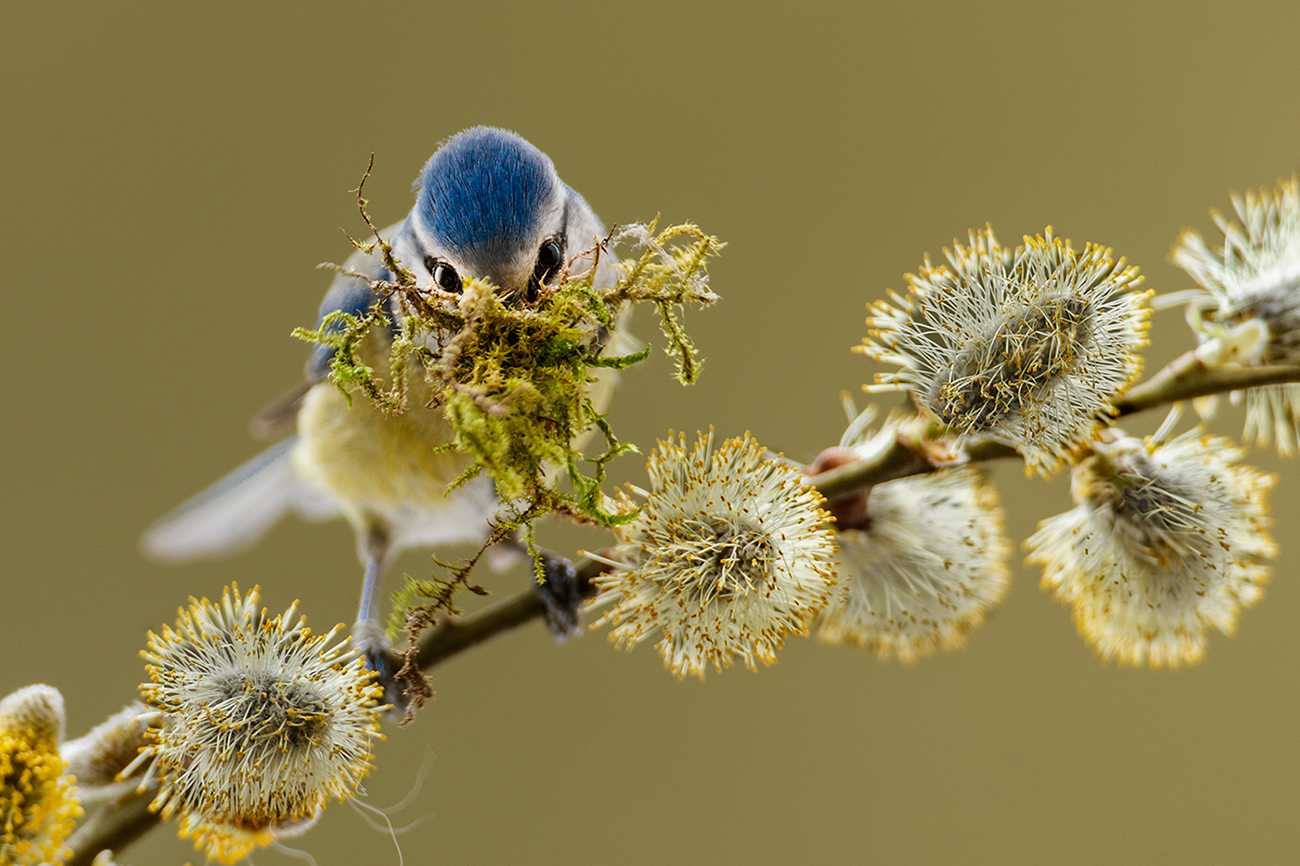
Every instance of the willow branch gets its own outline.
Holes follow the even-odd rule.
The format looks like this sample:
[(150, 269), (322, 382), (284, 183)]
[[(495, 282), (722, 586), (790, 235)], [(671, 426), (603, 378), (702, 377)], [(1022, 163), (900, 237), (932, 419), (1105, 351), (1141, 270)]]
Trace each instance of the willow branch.
[(132, 791), (105, 805), (85, 821), (68, 840), (68, 845), (73, 851), (71, 858), (67, 860), (65, 866), (91, 866), (95, 857), (103, 850), (119, 851), (152, 829), (161, 822), (161, 816), (147, 809), (158, 791), (151, 787), (142, 792)]
[[(1265, 366), (1208, 368), (1189, 351), (1131, 390), (1115, 403), (1120, 417), (1198, 397), (1270, 385), (1300, 383), (1300, 367)], [(543, 617), (545, 604), (534, 590), (528, 588), (468, 616), (445, 620), (421, 638), (415, 659), (425, 672), (479, 645)], [(74, 853), (66, 866), (90, 866), (96, 854), (103, 849), (119, 850), (157, 825), (161, 819), (147, 808), (157, 792), (151, 788), (143, 793), (130, 793), (109, 804), (86, 821), (68, 841)], [(925, 456), (897, 441), (870, 458), (827, 471), (809, 479), (828, 500), (838, 499), (891, 480), (932, 471), (938, 468)], [(985, 441), (972, 444), (966, 451), (970, 462), (1017, 457), (1017, 452), (1005, 444)], [(592, 582), (606, 567), (593, 559), (582, 559), (574, 566), (583, 597), (591, 598), (597, 590)], [(392, 661), (400, 666), (402, 658), (395, 655)]]
[[(417, 650), (416, 661), (421, 670), (428, 671), (445, 661), (501, 634), (519, 627), (543, 616), (546, 609), (541, 597), (531, 588), (510, 596), (471, 615), (444, 621), (440, 626), (425, 633)], [(595, 595), (596, 588), (591, 581), (607, 567), (596, 561), (584, 558), (575, 563), (575, 571), (582, 597), (589, 598)], [(400, 664), (402, 658), (395, 656), (394, 661)]]
[[(1257, 387), (1300, 382), (1300, 367), (1267, 366), (1207, 368), (1196, 356), (1193, 350), (1175, 359), (1147, 380), (1133, 387), (1115, 403), (1118, 416), (1123, 417), (1189, 399)], [(891, 480), (932, 471), (938, 468), (927, 458), (896, 441), (892, 446), (871, 458), (838, 467), (815, 476), (810, 480), (828, 500), (834, 500)], [(971, 463), (1019, 456), (1015, 449), (1001, 443), (984, 441), (972, 444), (966, 451)]]
[(1300, 367), (1282, 366), (1234, 366), (1207, 368), (1196, 356), (1193, 350), (1178, 357), (1146, 381), (1130, 389), (1116, 404), (1119, 414), (1123, 416), (1189, 399), (1251, 388), (1300, 382)]

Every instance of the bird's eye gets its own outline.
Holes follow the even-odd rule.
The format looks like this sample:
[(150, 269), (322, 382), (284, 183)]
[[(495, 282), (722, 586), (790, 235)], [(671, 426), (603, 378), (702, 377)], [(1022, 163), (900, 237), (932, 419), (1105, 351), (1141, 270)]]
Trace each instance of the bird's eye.
[(559, 241), (551, 239), (542, 244), (539, 251), (534, 272), (535, 279), (540, 283), (544, 283), (558, 273), (563, 262), (563, 254)]
[(454, 268), (447, 263), (439, 261), (432, 256), (427, 256), (424, 261), (425, 266), (431, 275), (435, 284), (444, 291), (458, 294), (462, 289), (462, 280)]

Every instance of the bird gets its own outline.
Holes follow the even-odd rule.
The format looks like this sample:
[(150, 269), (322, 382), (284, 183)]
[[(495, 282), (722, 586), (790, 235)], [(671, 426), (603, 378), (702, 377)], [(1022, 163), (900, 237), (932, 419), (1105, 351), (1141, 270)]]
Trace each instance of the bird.
[[(449, 494), (447, 488), (469, 465), (465, 455), (437, 448), (452, 440), (452, 430), (439, 409), (426, 407), (423, 376), (411, 375), (408, 411), (389, 416), (363, 396), (351, 400), (328, 378), (334, 349), (317, 344), (309, 358), (303, 383), (254, 418), (253, 430), (267, 438), (287, 433), (275, 444), (153, 524), (141, 538), (145, 554), (158, 561), (175, 562), (226, 555), (250, 547), (290, 511), (312, 521), (341, 516), (354, 528), (365, 575), (353, 638), (383, 678), (387, 644), (380, 622), (379, 596), (385, 567), (403, 550), (457, 542), (484, 542), (499, 503), (491, 479), (481, 475)], [(416, 285), (458, 294), (469, 278), (490, 281), (509, 304), (529, 304), (567, 268), (577, 275), (595, 266), (594, 289), (612, 287), (617, 273), (605, 258), (592, 254), (606, 230), (584, 198), (560, 180), (550, 158), (513, 131), (477, 125), (443, 141), (414, 182), (415, 203), (404, 220), (379, 232), (399, 264), (414, 276)], [(378, 250), (356, 252), (336, 275), (319, 308), (317, 327), (333, 312), (364, 315), (378, 299), (369, 281), (394, 279)], [(545, 553), (539, 592), (548, 609), (546, 622), (558, 639), (577, 630), (579, 596), (568, 561)], [(361, 348), (361, 358), (373, 367), (385, 369), (395, 329), (371, 329)], [(621, 326), (592, 337), (612, 352), (636, 345)], [(592, 385), (591, 400), (601, 412), (613, 383), (613, 371), (601, 369)], [(400, 297), (395, 292), (385, 301), (390, 324), (400, 321)]]

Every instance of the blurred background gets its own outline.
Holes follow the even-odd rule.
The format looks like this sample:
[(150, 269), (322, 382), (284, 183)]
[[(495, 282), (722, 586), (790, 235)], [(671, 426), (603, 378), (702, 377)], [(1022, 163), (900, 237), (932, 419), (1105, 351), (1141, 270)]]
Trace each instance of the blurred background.
[[(412, 179), (443, 138), (477, 123), (510, 127), (538, 145), (607, 222), (691, 219), (729, 243), (712, 276), (723, 303), (685, 318), (708, 362), (698, 386), (681, 389), (662, 354), (628, 374), (612, 408), (614, 428), (646, 450), (670, 430), (744, 432), (802, 462), (838, 439), (845, 423), (839, 400), (879, 369), (848, 349), (864, 336), (865, 305), (970, 229), (991, 223), (1005, 243), (1052, 225), (1061, 237), (1113, 246), (1161, 293), (1191, 285), (1166, 259), (1181, 227), (1212, 228), (1207, 209), (1300, 170), (1298, 10), (1292, 3), (1204, 2), (1173, 12), (1143, 3), (700, 4), (668, 2), (633, 7), (616, 4), (12, 4), (6, 8), (0, 161), (6, 366), (0, 473), (4, 504), (0, 694), (36, 681), (62, 689), (74, 737), (130, 701), (144, 674), (137, 652), (188, 598), (258, 584), (272, 610), (297, 600), (315, 628), (352, 620), (361, 574), (347, 525), (286, 522), (251, 552), (224, 561), (166, 568), (143, 560), (136, 539), (149, 523), (256, 452), (247, 419), (298, 381), (307, 348), (288, 333), (311, 322), (329, 278), (312, 267), (350, 254), (341, 230), (363, 232), (351, 191), (375, 152), (367, 193), (380, 226), (408, 212)], [(399, 838), (407, 863), (1159, 863), (1282, 862), (1298, 848), (1300, 547), (1295, 542), (1300, 466), (1257, 451), (1250, 459), (1283, 475), (1272, 501), (1282, 555), (1262, 602), (1242, 614), (1236, 637), (1214, 636), (1201, 666), (1175, 672), (1120, 669), (1096, 659), (1031, 569), (1019, 565), (1011, 593), (965, 648), (903, 668), (855, 650), (793, 639), (775, 667), (678, 683), (648, 643), (623, 655), (596, 632), (557, 646), (536, 623), (436, 670), (436, 698), (409, 728), (385, 730), (367, 802), (388, 807), (427, 777), (395, 824), (419, 823)], [(295, 844), (322, 865), (400, 862), (392, 840), (337, 803)], [(1006, 463), (992, 468), (1017, 546), (1041, 519), (1070, 507), (1067, 478), (1045, 483)], [(118, 858), (125, 864), (176, 864), (201, 857), (164, 827)], [(1154, 315), (1149, 369), (1192, 345), (1179, 310)], [(540, 538), (562, 551), (601, 545), (601, 536), (548, 525)], [(389, 575), (429, 574), (428, 556), (411, 553)], [(519, 571), (486, 579), (499, 597), (526, 585)], [(616, 463), (618, 480), (643, 480), (641, 457)], [(1212, 429), (1236, 437), (1242, 417), (1231, 410)], [(655, 342), (655, 324), (644, 314), (634, 330)], [(1128, 429), (1148, 433), (1161, 418), (1140, 418)], [(268, 850), (258, 864), (294, 862)]]

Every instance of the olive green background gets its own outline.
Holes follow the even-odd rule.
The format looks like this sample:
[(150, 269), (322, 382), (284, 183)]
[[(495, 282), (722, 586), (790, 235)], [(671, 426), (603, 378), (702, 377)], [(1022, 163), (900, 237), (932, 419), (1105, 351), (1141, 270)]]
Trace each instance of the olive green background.
[[(352, 620), (361, 574), (346, 525), (285, 522), (254, 550), (227, 560), (164, 568), (141, 559), (136, 540), (146, 524), (256, 452), (246, 420), (296, 381), (306, 352), (288, 333), (311, 320), (329, 278), (311, 268), (350, 253), (338, 227), (361, 231), (350, 192), (375, 151), (369, 197), (381, 225), (406, 214), (411, 180), (442, 138), (475, 123), (509, 126), (540, 146), (607, 222), (692, 219), (730, 243), (712, 273), (721, 304), (686, 318), (708, 360), (700, 385), (682, 390), (662, 355), (628, 374), (613, 407), (615, 429), (646, 448), (670, 429), (745, 432), (801, 461), (837, 440), (845, 424), (839, 400), (879, 369), (848, 349), (864, 335), (864, 306), (967, 230), (991, 222), (1005, 243), (1050, 224), (1065, 238), (1108, 244), (1142, 269), (1157, 292), (1190, 286), (1165, 258), (1181, 226), (1211, 228), (1206, 209), (1300, 169), (1298, 13), (1293, 3), (679, 4), (481, 4), (7, 4), (3, 16), (0, 194), (3, 198), (4, 385), (0, 693), (37, 681), (61, 688), (75, 736), (129, 700), (144, 673), (136, 652), (188, 597), (258, 583), (272, 609), (298, 599), (313, 626)], [(1030, 569), (1018, 565), (1012, 591), (966, 648), (904, 668), (856, 651), (793, 639), (776, 667), (680, 683), (662, 669), (652, 645), (617, 654), (598, 632), (558, 646), (535, 624), (436, 671), (437, 698), (410, 728), (388, 730), (367, 787), (370, 804), (389, 806), (429, 775), (395, 823), (420, 822), (399, 839), (408, 863), (1275, 863), (1297, 850), (1300, 575), (1297, 465), (1259, 452), (1250, 459), (1283, 473), (1273, 509), (1283, 553), (1263, 601), (1241, 616), (1237, 637), (1214, 636), (1203, 664), (1177, 673), (1120, 669), (1096, 659)], [(296, 844), (322, 865), (399, 862), (392, 840), (338, 803)], [(1070, 507), (1066, 478), (1044, 484), (1007, 463), (993, 468), (1016, 544), (1043, 518)], [(175, 864), (200, 858), (164, 828), (122, 855), (123, 864)], [(1161, 363), (1191, 344), (1178, 310), (1154, 315), (1151, 362)], [(562, 550), (601, 544), (600, 536), (549, 526), (542, 538)], [(489, 579), (498, 596), (526, 585), (518, 572)], [(428, 573), (428, 558), (411, 553), (393, 573)], [(643, 479), (641, 458), (622, 458), (619, 479)], [(1236, 436), (1241, 418), (1230, 410), (1213, 429)], [(258, 864), (297, 862), (268, 850)], [(650, 315), (635, 330), (655, 341)]]

